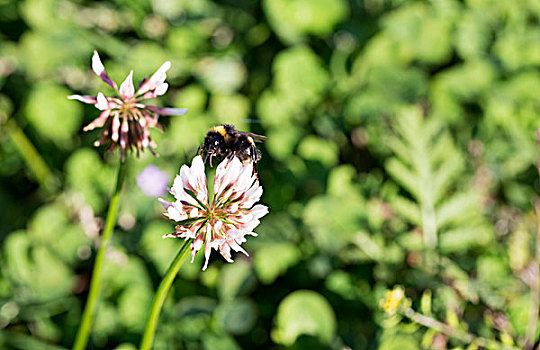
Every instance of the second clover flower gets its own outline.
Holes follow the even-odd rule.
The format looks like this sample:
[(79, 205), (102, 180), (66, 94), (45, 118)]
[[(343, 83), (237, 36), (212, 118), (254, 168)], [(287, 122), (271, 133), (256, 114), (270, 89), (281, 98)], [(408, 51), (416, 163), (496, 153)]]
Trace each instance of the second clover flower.
[(170, 192), (177, 201), (170, 203), (164, 200), (160, 200), (166, 210), (165, 216), (179, 223), (175, 228), (174, 232), (163, 237), (175, 237), (194, 240), (191, 244), (192, 263), (196, 253), (204, 246), (205, 260), (203, 270), (207, 269), (211, 249), (219, 250), (221, 254), (228, 262), (232, 262), (231, 255), (231, 249), (249, 255), (240, 245), (246, 241), (245, 235), (258, 236), (252, 231), (260, 223), (259, 219), (268, 213), (268, 207), (257, 203), (262, 195), (263, 190), (253, 171), (253, 163), (244, 164), (236, 157), (224, 159), (217, 168), (214, 180), (214, 198), (210, 201), (208, 193), (204, 163), (201, 156), (196, 156), (192, 162), (192, 166), (183, 165), (173, 184)]
[(163, 95), (168, 90), (168, 85), (165, 81), (167, 71), (172, 66), (168, 60), (150, 77), (143, 80), (136, 91), (133, 84), (133, 71), (130, 72), (125, 80), (119, 87), (108, 75), (96, 51), (95, 50), (92, 59), (92, 69), (101, 79), (116, 91), (117, 96), (106, 96), (100, 92), (95, 96), (72, 95), (68, 98), (95, 105), (102, 113), (82, 130), (87, 131), (102, 127), (104, 128), (99, 140), (95, 142), (95, 146), (111, 142), (110, 150), (120, 147), (123, 160), (127, 150), (135, 150), (138, 154), (146, 148), (151, 150), (157, 147), (150, 136), (149, 127), (156, 127), (161, 129), (158, 119), (159, 115), (184, 115), (188, 110), (184, 108), (169, 108), (146, 105), (141, 101)]

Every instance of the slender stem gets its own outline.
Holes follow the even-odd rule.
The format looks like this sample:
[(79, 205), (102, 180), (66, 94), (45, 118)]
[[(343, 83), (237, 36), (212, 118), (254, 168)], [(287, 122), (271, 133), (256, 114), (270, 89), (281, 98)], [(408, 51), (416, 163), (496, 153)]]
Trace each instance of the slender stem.
[(87, 301), (78, 330), (73, 348), (75, 350), (83, 350), (86, 348), (94, 317), (99, 294), (104, 260), (107, 247), (112, 236), (118, 211), (120, 194), (125, 177), (126, 169), (126, 162), (120, 161), (115, 189), (110, 202), (104, 229), (95, 262)]
[(421, 209), (422, 217), (422, 227), (424, 243), (425, 247), (431, 250), (435, 249), (438, 243), (436, 219), (434, 206), (430, 200), (430, 203), (425, 205), (423, 204)]
[(58, 187), (58, 180), (52, 173), (44, 160), (31, 142), (13, 119), (9, 119), (5, 124), (5, 128), (9, 137), (16, 148), (23, 158), (31, 172), (43, 190), (49, 194), (54, 194)]
[(473, 343), (479, 346), (488, 348), (505, 349), (518, 349), (517, 347), (506, 345), (494, 340), (474, 335), (463, 330), (457, 329), (435, 319), (431, 317), (418, 313), (410, 308), (403, 310), (403, 314), (414, 322), (429, 328), (453, 338), (458, 339), (468, 344)]
[(159, 286), (153, 301), (151, 309), (147, 320), (140, 347), (141, 350), (150, 350), (155, 336), (155, 331), (161, 309), (168, 294), (168, 292), (178, 272), (188, 255), (191, 241), (186, 241), (179, 251), (174, 260), (169, 267)]

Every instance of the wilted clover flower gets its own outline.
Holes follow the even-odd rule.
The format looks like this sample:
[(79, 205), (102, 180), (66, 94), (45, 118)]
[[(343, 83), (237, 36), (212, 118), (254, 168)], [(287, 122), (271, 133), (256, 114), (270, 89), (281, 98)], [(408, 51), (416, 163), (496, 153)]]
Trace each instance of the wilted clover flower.
[(207, 268), (211, 249), (219, 250), (221, 254), (228, 262), (232, 262), (231, 255), (231, 249), (249, 255), (240, 245), (246, 241), (245, 235), (258, 236), (252, 231), (260, 223), (259, 219), (268, 213), (268, 208), (260, 204), (255, 205), (259, 200), (263, 192), (258, 180), (253, 171), (253, 163), (244, 164), (236, 157), (224, 159), (217, 168), (214, 180), (214, 198), (209, 202), (204, 163), (201, 156), (196, 156), (192, 162), (192, 166), (183, 165), (175, 179), (170, 192), (177, 201), (170, 203), (161, 199), (160, 200), (167, 212), (163, 215), (179, 223), (173, 232), (162, 237), (175, 237), (194, 240), (191, 244), (192, 262), (196, 254), (204, 244), (205, 260), (203, 271)]
[(149, 148), (152, 153), (156, 145), (150, 136), (149, 127), (154, 127), (162, 129), (158, 121), (159, 115), (184, 115), (188, 110), (184, 108), (169, 108), (145, 105), (141, 101), (163, 95), (168, 90), (168, 85), (165, 81), (166, 77), (166, 72), (172, 66), (168, 60), (149, 78), (143, 79), (136, 92), (133, 83), (133, 69), (128, 75), (124, 82), (118, 88), (116, 83), (108, 76), (96, 50), (92, 58), (92, 69), (103, 81), (115, 89), (118, 95), (110, 97), (99, 92), (96, 97), (92, 96), (71, 95), (67, 98), (94, 105), (103, 112), (82, 130), (87, 131), (95, 128), (104, 127), (100, 139), (95, 142), (95, 146), (110, 142), (110, 151), (119, 146), (121, 150), (122, 159), (124, 159), (126, 150), (136, 150), (137, 154), (145, 148)]

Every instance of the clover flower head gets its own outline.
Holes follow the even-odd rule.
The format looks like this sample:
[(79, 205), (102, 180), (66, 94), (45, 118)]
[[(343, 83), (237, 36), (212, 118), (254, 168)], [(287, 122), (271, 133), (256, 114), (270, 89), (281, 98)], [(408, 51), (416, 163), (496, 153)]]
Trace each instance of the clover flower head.
[(155, 165), (149, 165), (142, 170), (136, 178), (136, 182), (138, 186), (142, 191), (146, 195), (152, 197), (158, 197), (162, 196), (166, 194), (168, 190), (168, 185), (170, 180), (170, 176), (165, 172), (161, 170)]
[(177, 199), (172, 203), (159, 199), (166, 210), (164, 216), (179, 223), (173, 233), (167, 234), (162, 237), (175, 237), (193, 240), (191, 244), (192, 262), (197, 252), (204, 246), (205, 260), (203, 271), (207, 268), (210, 255), (212, 248), (219, 251), (228, 262), (232, 262), (231, 249), (249, 255), (240, 245), (246, 241), (246, 235), (257, 236), (253, 229), (260, 223), (259, 219), (268, 213), (268, 207), (257, 203), (264, 192), (253, 170), (253, 163), (244, 164), (236, 157), (224, 159), (217, 168), (214, 180), (214, 198), (210, 200), (208, 194), (204, 163), (201, 156), (197, 156), (193, 159), (191, 167), (183, 164), (169, 192)]
[(94, 143), (95, 146), (111, 142), (110, 150), (120, 147), (123, 160), (127, 150), (135, 150), (138, 154), (147, 148), (155, 155), (152, 149), (157, 147), (150, 135), (149, 127), (162, 128), (158, 121), (159, 115), (184, 115), (188, 110), (184, 108), (170, 108), (147, 105), (141, 102), (147, 99), (155, 98), (166, 93), (169, 85), (165, 82), (167, 70), (172, 66), (169, 61), (164, 62), (151, 77), (144, 79), (136, 91), (133, 82), (133, 71), (131, 71), (120, 87), (108, 76), (96, 50), (92, 58), (92, 69), (101, 79), (116, 91), (117, 96), (106, 96), (100, 92), (96, 96), (78, 95), (67, 96), (69, 99), (76, 100), (89, 104), (94, 104), (97, 109), (101, 110), (100, 115), (82, 130), (87, 131), (103, 127), (101, 138)]

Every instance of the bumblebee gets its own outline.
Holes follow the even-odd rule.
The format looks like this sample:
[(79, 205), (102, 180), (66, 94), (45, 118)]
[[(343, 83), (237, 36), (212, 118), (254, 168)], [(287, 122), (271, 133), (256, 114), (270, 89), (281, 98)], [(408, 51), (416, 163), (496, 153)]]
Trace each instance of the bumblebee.
[(257, 163), (261, 158), (261, 154), (254, 142), (261, 142), (268, 138), (264, 136), (236, 130), (233, 125), (224, 124), (226, 125), (218, 125), (210, 129), (207, 134), (197, 153), (204, 155), (206, 164), (207, 160), (212, 167), (212, 159), (215, 157), (220, 160), (230, 157), (231, 158), (235, 156), (244, 164), (251, 162)]

